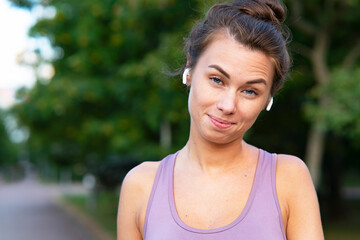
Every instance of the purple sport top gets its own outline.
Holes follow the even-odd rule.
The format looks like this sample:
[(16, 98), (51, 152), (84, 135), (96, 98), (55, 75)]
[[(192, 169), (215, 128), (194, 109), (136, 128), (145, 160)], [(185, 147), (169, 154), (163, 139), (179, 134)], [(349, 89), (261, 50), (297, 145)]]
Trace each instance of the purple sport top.
[(279, 203), (276, 191), (275, 179), (276, 167), (276, 154), (272, 154), (260, 149), (258, 162), (254, 180), (250, 195), (244, 208), (240, 215), (231, 223), (222, 227), (211, 229), (197, 229), (189, 226), (182, 221), (178, 215), (175, 204), (173, 185), (173, 174), (176, 154), (169, 155), (162, 160), (157, 171), (149, 200), (145, 218), (144, 231), (144, 240), (232, 240), (236, 239), (253, 240), (286, 240)]

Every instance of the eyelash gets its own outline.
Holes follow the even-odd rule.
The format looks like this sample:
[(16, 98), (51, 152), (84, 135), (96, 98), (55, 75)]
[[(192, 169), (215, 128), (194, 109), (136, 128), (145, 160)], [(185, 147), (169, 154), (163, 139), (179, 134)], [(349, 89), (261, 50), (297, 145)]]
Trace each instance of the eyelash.
[[(255, 95), (255, 96), (259, 94), (255, 91), (250, 89), (246, 89), (248, 90), (244, 90), (245, 93), (249, 95)], [(250, 92), (252, 93), (249, 93)]]
[[(224, 84), (223, 83), (223, 81), (218, 77), (213, 76), (209, 78), (213, 81), (212, 82), (218, 85)], [(245, 94), (252, 96), (257, 96), (258, 94), (257, 92), (251, 89), (247, 89), (243, 91), (246, 93)]]
[(210, 77), (210, 78), (214, 83), (220, 85), (218, 84), (223, 84), (222, 80), (220, 78), (216, 77)]

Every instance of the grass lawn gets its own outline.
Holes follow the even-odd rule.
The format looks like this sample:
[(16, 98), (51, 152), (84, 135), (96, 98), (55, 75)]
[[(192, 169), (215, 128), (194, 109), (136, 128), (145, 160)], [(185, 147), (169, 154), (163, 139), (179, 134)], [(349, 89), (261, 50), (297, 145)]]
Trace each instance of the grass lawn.
[(96, 203), (92, 204), (89, 200), (88, 196), (82, 195), (68, 195), (64, 197), (66, 201), (75, 206), (92, 217), (102, 226), (110, 233), (114, 236), (116, 236), (116, 220), (119, 194), (117, 193), (106, 191), (108, 192), (103, 192), (99, 193), (96, 197)]
[(324, 232), (326, 240), (351, 240), (360, 239), (360, 199), (356, 200), (351, 200), (346, 201), (346, 208), (347, 210), (344, 218), (336, 220), (329, 220), (324, 222)]
[[(115, 236), (116, 236), (116, 220), (118, 201), (118, 193), (110, 192), (100, 192), (96, 198), (96, 207), (89, 209), (89, 205), (88, 198), (83, 195), (73, 195), (65, 196), (65, 200), (79, 208), (86, 213), (91, 215), (95, 219), (107, 230)], [(324, 232), (326, 240), (351, 240), (360, 239), (360, 200), (346, 201), (347, 212), (346, 217), (340, 220), (331, 220), (324, 221)]]

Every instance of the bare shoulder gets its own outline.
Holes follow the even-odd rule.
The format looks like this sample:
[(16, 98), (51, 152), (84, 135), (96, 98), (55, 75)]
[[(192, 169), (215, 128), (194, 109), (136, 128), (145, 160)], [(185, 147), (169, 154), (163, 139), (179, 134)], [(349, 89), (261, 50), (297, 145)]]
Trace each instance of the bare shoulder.
[(147, 204), (147, 200), (150, 194), (155, 177), (160, 162), (143, 162), (128, 172), (123, 181), (121, 188), (121, 195), (128, 195), (138, 200), (131, 203), (138, 203), (140, 208), (145, 204)]
[(157, 170), (160, 163), (161, 162), (143, 162), (129, 171), (127, 175), (126, 175), (122, 184), (122, 187), (125, 187), (130, 184), (131, 188), (139, 189), (145, 189), (149, 186), (147, 185), (152, 185), (152, 181), (150, 180), (154, 180), (156, 173)]
[(289, 181), (290, 180), (294, 180), (295, 182), (294, 183), (298, 182), (300, 177), (301, 178), (311, 179), (309, 171), (305, 163), (299, 158), (295, 156), (291, 155), (282, 154), (278, 154), (277, 157), (277, 171), (276, 173), (279, 178), (285, 178)]
[(160, 162), (144, 162), (134, 168), (127, 174), (122, 183), (119, 204), (117, 222), (117, 240), (130, 239), (142, 239), (143, 231), (143, 225), (147, 204), (158, 167)]
[(276, 186), (283, 217), (284, 224), (286, 231), (287, 239), (317, 239), (322, 240), (323, 236), (319, 208), (317, 197), (310, 173), (305, 163), (300, 159), (294, 156), (279, 154), (277, 158), (276, 179)]
[(290, 204), (297, 200), (301, 195), (311, 195), (316, 194), (310, 174), (308, 169), (305, 163), (299, 158), (291, 155), (279, 154), (277, 158), (276, 179), (276, 184), (279, 196), (281, 198), (286, 200), (286, 206), (290, 208)]

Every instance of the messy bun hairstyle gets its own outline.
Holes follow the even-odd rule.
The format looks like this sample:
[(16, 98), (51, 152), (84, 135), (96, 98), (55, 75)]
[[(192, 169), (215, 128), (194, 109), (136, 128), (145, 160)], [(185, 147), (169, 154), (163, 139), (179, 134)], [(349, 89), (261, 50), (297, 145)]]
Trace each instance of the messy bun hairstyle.
[(204, 20), (197, 23), (190, 32), (190, 36), (186, 39), (185, 50), (188, 61), (186, 67), (194, 68), (199, 58), (211, 41), (214, 35), (219, 32), (224, 30), (240, 43), (254, 50), (259, 50), (273, 59), (275, 67), (275, 72), (271, 90), (271, 95), (273, 95), (283, 86), (285, 78), (290, 68), (290, 59), (287, 49), (288, 33), (287, 29), (282, 26), (286, 16), (286, 8), (279, 0), (237, 0), (231, 3), (222, 3), (213, 5), (208, 11)]

